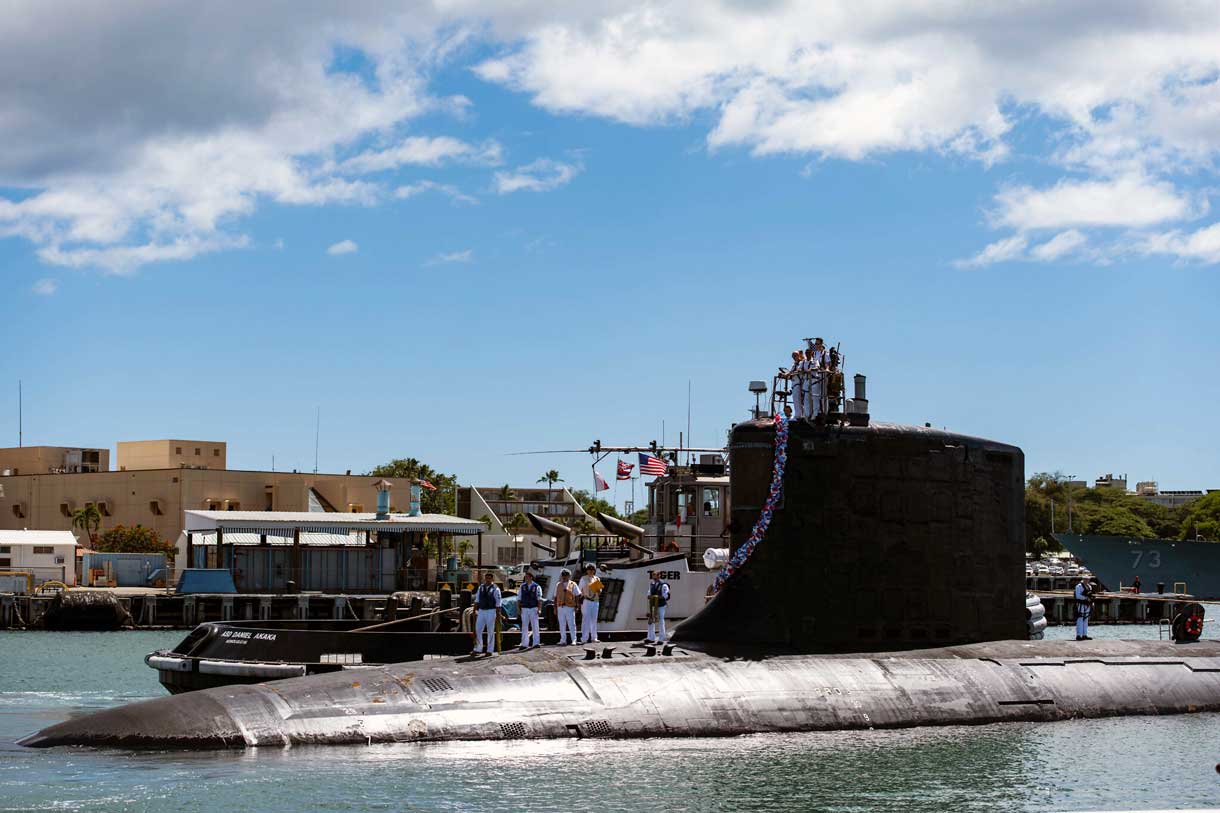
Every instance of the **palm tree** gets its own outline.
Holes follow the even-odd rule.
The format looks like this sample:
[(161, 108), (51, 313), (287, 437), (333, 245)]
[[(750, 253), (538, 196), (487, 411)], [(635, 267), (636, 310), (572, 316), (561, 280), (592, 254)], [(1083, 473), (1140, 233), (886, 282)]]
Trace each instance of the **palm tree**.
[(553, 502), (553, 485), (557, 482), (564, 482), (557, 470), (548, 470), (535, 482), (547, 482), (549, 491), (548, 502)]
[(517, 550), (517, 539), (519, 532), (525, 529), (529, 525), (529, 521), (522, 512), (516, 512), (512, 516), (504, 525), (505, 529), (512, 535), (514, 543), (514, 557), (518, 557)]
[(458, 544), (458, 553), (461, 565), (469, 567), (475, 564), (469, 557), (468, 555), (470, 548), (474, 545), (467, 539), (463, 539)]
[(96, 537), (101, 521), (101, 514), (95, 504), (89, 503), (72, 514), (72, 527), (81, 529), (87, 534), (91, 545), (96, 544)]
[(510, 501), (516, 498), (515, 493), (508, 484), (504, 484), (500, 490), (499, 496), (502, 501)]
[(580, 535), (588, 535), (593, 533), (597, 528), (590, 519), (582, 516), (576, 519), (572, 526), (573, 533)]

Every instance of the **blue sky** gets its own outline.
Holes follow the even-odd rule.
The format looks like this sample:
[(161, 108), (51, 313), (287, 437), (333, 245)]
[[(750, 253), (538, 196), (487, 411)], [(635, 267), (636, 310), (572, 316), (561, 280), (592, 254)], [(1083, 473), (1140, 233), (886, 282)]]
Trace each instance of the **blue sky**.
[[(1148, 45), (1141, 69), (1160, 79), (1133, 91), (1115, 59), (1111, 85), (1065, 68), (1061, 79), (1021, 82), (1041, 69), (1018, 52), (979, 63), (979, 48), (1012, 20), (975, 20), (944, 49), (845, 23), (809, 32), (831, 61), (804, 68), (800, 37), (777, 68), (752, 39), (725, 33), (719, 16), (682, 37), (624, 7), (575, 21), (542, 8), (521, 18), (485, 19), (474, 13), (403, 23), (392, 12), (300, 30), (274, 41), (287, 78), (263, 96), (215, 75), (217, 63), (166, 46), (166, 68), (132, 86), (119, 34), (61, 30), (56, 47), (93, 42), (81, 81), (132, 106), (81, 112), (68, 77), (35, 79), (28, 95), (0, 93), (6, 141), (24, 147), (0, 165), (0, 318), (8, 351), (0, 362), (0, 439), (15, 446), (17, 379), (25, 381), (25, 443), (108, 445), (125, 438), (190, 437), (227, 440), (232, 468), (313, 468), (315, 409), (321, 409), (320, 469), (362, 471), (391, 457), (414, 456), (478, 484), (529, 483), (549, 467), (580, 488), (591, 482), (586, 455), (511, 457), (506, 452), (646, 442), (684, 430), (690, 381), (694, 444), (716, 446), (752, 403), (746, 382), (767, 377), (804, 335), (841, 341), (850, 371), (868, 373), (874, 418), (940, 426), (1022, 445), (1030, 472), (1055, 469), (1087, 479), (1109, 471), (1173, 488), (1220, 487), (1215, 421), (1220, 394), (1216, 308), (1220, 295), (1212, 204), (1216, 123), (1200, 119), (1193, 93), (1216, 94), (1214, 68), (1184, 11), (1180, 30), (1152, 31), (1137, 13), (1116, 33)], [(862, 42), (903, 70), (834, 82)], [(1103, 49), (1085, 6), (1072, 26), (1044, 14), (1030, 19)], [(227, 44), (241, 32), (208, 19), (197, 36)], [(940, 38), (954, 20), (903, 20)], [(79, 124), (71, 139), (20, 121)], [(751, 23), (800, 30), (780, 13)], [(1063, 101), (1094, 93), (1081, 114)], [(258, 77), (271, 69), (258, 62), (236, 67)], [(950, 89), (971, 102), (945, 110)], [(625, 71), (615, 48), (632, 52)]]

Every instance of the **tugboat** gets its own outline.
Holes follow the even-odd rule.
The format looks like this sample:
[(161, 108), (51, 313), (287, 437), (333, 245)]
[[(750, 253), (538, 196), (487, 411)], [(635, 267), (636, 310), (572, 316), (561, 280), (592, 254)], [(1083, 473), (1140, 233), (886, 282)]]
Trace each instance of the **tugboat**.
[(1023, 452), (1009, 444), (920, 427), (871, 422), (857, 402), (850, 418), (825, 408), (812, 420), (763, 415), (735, 426), (729, 440), (733, 502), (730, 541), (732, 556), (715, 578), (715, 597), (679, 626), (666, 647), (571, 650), (547, 647), (486, 659), (446, 658), (376, 667), (354, 682), (349, 675), (322, 674), (257, 685), (210, 689), (111, 709), (59, 723), (20, 741), (31, 748), (70, 745), (197, 748), (422, 741), (723, 736), (757, 733), (1047, 721), (1084, 717), (1220, 712), (1220, 642), (1197, 640), (1201, 623), (1177, 641), (1032, 641), (1022, 572), (1024, 553)]

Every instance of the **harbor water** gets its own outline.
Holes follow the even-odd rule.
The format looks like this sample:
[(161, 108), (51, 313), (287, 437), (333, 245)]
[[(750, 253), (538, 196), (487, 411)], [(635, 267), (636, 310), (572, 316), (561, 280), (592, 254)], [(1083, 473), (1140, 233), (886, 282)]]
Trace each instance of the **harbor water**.
[[(1220, 715), (1209, 714), (887, 731), (768, 735), (721, 739), (459, 743), (428, 745), (268, 748), (228, 752), (138, 752), (19, 748), (14, 740), (40, 728), (86, 712), (165, 694), (142, 655), (174, 644), (184, 633), (132, 631), (115, 633), (0, 632), (0, 810), (170, 810), (174, 811), (381, 810), (528, 810), (532, 811), (705, 810), (894, 810), (1080, 810), (1220, 807)], [(1095, 627), (1093, 637), (1157, 638), (1155, 626)], [(1050, 638), (1073, 637), (1073, 628), (1049, 629)]]

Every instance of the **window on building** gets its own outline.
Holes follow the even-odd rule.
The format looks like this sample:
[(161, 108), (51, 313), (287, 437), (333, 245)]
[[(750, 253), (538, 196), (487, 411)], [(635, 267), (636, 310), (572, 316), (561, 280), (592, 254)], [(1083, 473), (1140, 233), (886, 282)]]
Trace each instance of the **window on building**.
[(718, 488), (710, 487), (705, 487), (703, 491), (702, 512), (704, 517), (716, 517), (720, 516), (720, 492)]
[(196, 447), (194, 451), (194, 455), (196, 456), (200, 456), (201, 454), (201, 449), (197, 447)]
[(11, 546), (0, 546), (0, 554), (11, 554)]
[(53, 562), (57, 565), (63, 565), (65, 562), (65, 556), (56, 556)]
[(182, 447), (178, 446), (179, 447), (175, 447), (175, 454), (177, 455), (181, 455), (182, 453)]
[(11, 566), (11, 559), (6, 557), (0, 559), (0, 570), (8, 570)]
[(213, 452), (213, 456), (218, 458), (219, 454), (219, 449), (214, 447)]
[(35, 555), (44, 555), (53, 554), (54, 550), (53, 546), (33, 546), (32, 551)]

